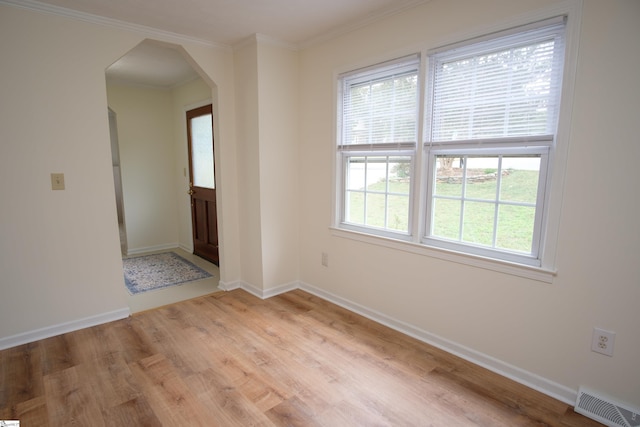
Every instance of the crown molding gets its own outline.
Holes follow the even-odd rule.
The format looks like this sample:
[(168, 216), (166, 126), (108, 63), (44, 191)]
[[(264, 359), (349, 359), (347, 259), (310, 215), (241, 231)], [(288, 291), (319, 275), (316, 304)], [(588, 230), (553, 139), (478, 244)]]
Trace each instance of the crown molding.
[(0, 5), (5, 5), (38, 12), (45, 13), (85, 22), (133, 32), (159, 40), (176, 43), (187, 43), (196, 44), (229, 51), (232, 48), (228, 45), (209, 41), (176, 33), (142, 25), (127, 22), (92, 14), (52, 5), (33, 0), (0, 0)]

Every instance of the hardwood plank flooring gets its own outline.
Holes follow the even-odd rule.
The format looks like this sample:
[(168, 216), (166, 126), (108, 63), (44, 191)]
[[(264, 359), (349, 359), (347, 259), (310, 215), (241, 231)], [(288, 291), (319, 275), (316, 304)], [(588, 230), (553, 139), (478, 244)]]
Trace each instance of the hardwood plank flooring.
[(297, 289), (264, 301), (237, 290), (208, 295), (136, 314), (129, 318), (0, 351), (0, 419), (20, 419), (21, 427), (69, 425), (90, 426), (507, 426), (591, 427), (601, 425), (576, 413), (568, 405)]

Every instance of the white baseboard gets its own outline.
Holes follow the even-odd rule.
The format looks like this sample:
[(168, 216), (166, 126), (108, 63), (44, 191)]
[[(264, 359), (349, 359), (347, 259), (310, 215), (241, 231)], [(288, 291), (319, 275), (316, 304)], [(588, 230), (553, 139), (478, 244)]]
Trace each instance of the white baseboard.
[(221, 280), (220, 280), (218, 284), (218, 288), (223, 291), (231, 291), (237, 289), (242, 289), (242, 281), (225, 282)]
[(20, 345), (48, 338), (66, 333), (126, 318), (130, 315), (130, 309), (128, 307), (113, 311), (51, 326), (3, 338), (0, 338), (0, 350), (11, 348)]
[(251, 294), (261, 299), (266, 299), (292, 290), (300, 288), (300, 282), (296, 281), (273, 288), (263, 290), (247, 282), (241, 281), (235, 281), (226, 283), (220, 280), (218, 288), (224, 291), (230, 291), (236, 289), (242, 289)]
[(156, 251), (160, 251), (174, 249), (179, 247), (179, 245), (176, 241), (176, 243), (163, 244), (146, 247), (136, 248), (127, 248), (127, 256), (147, 253)]
[(512, 365), (480, 352), (441, 337), (366, 307), (300, 281), (298, 288), (305, 291), (400, 332), (452, 354), (540, 392), (572, 406), (574, 405), (577, 397), (577, 391)]

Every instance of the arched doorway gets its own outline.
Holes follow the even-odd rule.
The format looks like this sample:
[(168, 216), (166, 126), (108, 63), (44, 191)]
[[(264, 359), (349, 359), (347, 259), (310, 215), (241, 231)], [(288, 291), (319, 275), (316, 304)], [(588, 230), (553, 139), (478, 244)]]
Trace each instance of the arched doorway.
[[(109, 108), (117, 115), (118, 145), (122, 187), (122, 228), (126, 231), (124, 238), (127, 245), (125, 255), (134, 256), (176, 248), (192, 254), (194, 246), (192, 230), (191, 200), (188, 193), (190, 172), (185, 112), (201, 105), (215, 104), (213, 84), (180, 46), (146, 39), (105, 70)], [(216, 283), (209, 292), (217, 290)]]

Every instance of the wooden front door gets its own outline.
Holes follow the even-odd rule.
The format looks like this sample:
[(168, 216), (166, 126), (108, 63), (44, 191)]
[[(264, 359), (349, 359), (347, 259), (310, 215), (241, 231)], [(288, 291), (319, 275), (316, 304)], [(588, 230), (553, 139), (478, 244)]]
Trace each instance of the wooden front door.
[(216, 195), (216, 188), (214, 162), (214, 151), (212, 105), (202, 107), (187, 111), (186, 115), (187, 119), (188, 146), (189, 156), (189, 169), (192, 222), (194, 249), (194, 254), (206, 259), (216, 264), (219, 262)]

